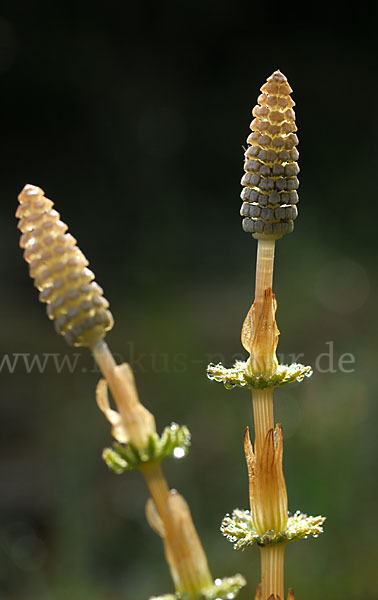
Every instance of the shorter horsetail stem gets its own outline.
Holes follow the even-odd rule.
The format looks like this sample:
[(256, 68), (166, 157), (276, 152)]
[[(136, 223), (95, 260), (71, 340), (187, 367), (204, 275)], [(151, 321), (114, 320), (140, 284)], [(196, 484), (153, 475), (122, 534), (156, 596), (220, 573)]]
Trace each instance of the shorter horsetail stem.
[(278, 238), (294, 229), (293, 221), (297, 216), (296, 204), (298, 200), (297, 190), (299, 185), (297, 177), (299, 170), (297, 162), (299, 155), (296, 148), (298, 141), (296, 134), (295, 114), (292, 108), (295, 104), (290, 95), (292, 91), (285, 76), (278, 70), (271, 75), (261, 89), (262, 93), (258, 98), (258, 103), (252, 111), (254, 118), (250, 126), (252, 132), (246, 141), (250, 144), (245, 153), (244, 174), (241, 183), (244, 187), (241, 196), (243, 203), (241, 209), (244, 231), (255, 234), (255, 237), (270, 236)]
[[(241, 215), (244, 231), (251, 233), (258, 242), (256, 268), (255, 297), (243, 323), (241, 341), (250, 358), (245, 361), (237, 360), (232, 368), (227, 369), (221, 363), (208, 365), (208, 378), (224, 383), (227, 389), (247, 387), (252, 391), (255, 439), (252, 445), (247, 426), (244, 437), (244, 447), (249, 479), (250, 510), (235, 509), (231, 515), (227, 514), (222, 522), (221, 530), (238, 551), (257, 544), (261, 550), (261, 580), (254, 600), (284, 600), (284, 551), (288, 542), (312, 536), (316, 537), (322, 532), (323, 516), (309, 516), (299, 511), (289, 516), (287, 492), (282, 463), (283, 455), (283, 434), (281, 425), (274, 426), (273, 390), (286, 383), (301, 381), (312, 373), (311, 367), (295, 363), (288, 365), (279, 365), (276, 353), (279, 333), (275, 318), (277, 303), (273, 288), (275, 241), (293, 230), (297, 214), (298, 158), (294, 105), (290, 95), (292, 91), (285, 76), (276, 70), (262, 87), (257, 106), (253, 110), (252, 132), (247, 140), (250, 145), (245, 152)], [(290, 589), (286, 600), (294, 600), (294, 593)]]
[[(170, 490), (163, 474), (160, 463), (165, 457), (173, 455), (179, 458), (185, 455), (190, 441), (190, 434), (185, 426), (179, 427), (173, 423), (158, 437), (154, 416), (140, 403), (131, 366), (125, 363), (118, 366), (103, 337), (113, 327), (113, 319), (102, 289), (94, 281), (94, 274), (87, 268), (88, 262), (76, 244), (75, 238), (67, 232), (68, 227), (60, 219), (59, 213), (53, 209), (53, 202), (45, 197), (42, 189), (27, 184), (18, 197), (20, 204), (15, 215), (20, 219), (18, 226), (22, 233), (20, 245), (24, 250), (24, 258), (29, 264), (30, 274), (40, 292), (40, 300), (47, 303), (47, 314), (55, 323), (55, 328), (71, 345), (89, 347), (105, 378), (99, 381), (96, 394), (98, 406), (112, 426), (112, 434), (116, 441), (114, 448), (105, 450), (103, 456), (108, 465), (117, 473), (136, 468), (141, 470), (151, 495), (147, 503), (147, 518), (152, 527), (163, 538), (165, 551), (177, 594), (164, 596), (160, 599), (179, 598), (193, 600), (200, 598), (223, 600), (234, 598), (246, 582), (241, 575), (213, 580), (208, 565), (207, 558), (193, 523), (189, 508), (183, 497), (174, 490)], [(118, 412), (111, 407), (108, 396), (108, 386), (112, 393)]]
[(39, 299), (47, 304), (47, 316), (54, 321), (56, 331), (72, 346), (91, 346), (103, 337), (113, 327), (113, 318), (108, 308), (109, 304), (103, 296), (103, 289), (94, 281), (94, 273), (87, 268), (88, 262), (81, 250), (77, 247), (75, 238), (67, 232), (68, 227), (60, 219), (59, 213), (53, 209), (53, 202), (44, 196), (43, 190), (33, 185), (26, 185), (18, 197), (20, 204), (15, 215), (20, 219), (18, 226), (22, 233), (20, 245), (24, 250), (24, 258), (29, 264), (30, 275), (35, 281), (35, 285), (40, 292)]

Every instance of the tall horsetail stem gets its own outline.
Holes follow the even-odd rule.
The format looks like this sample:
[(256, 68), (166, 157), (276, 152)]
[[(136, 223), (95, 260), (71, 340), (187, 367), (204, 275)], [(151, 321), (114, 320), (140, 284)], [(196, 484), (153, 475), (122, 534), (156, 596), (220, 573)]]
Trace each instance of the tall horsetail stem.
[[(250, 126), (252, 131), (247, 140), (250, 144), (245, 153), (241, 214), (243, 218), (243, 229), (258, 239), (256, 274), (255, 299), (243, 325), (242, 334), (242, 345), (251, 353), (247, 364), (249, 371), (257, 375), (268, 375), (277, 368), (276, 350), (279, 333), (275, 319), (277, 303), (272, 290), (273, 279), (275, 240), (294, 230), (294, 221), (297, 216), (298, 188), (298, 158), (294, 103), (290, 95), (292, 91), (286, 78), (280, 71), (275, 71), (262, 87), (258, 102), (252, 112), (254, 118)], [(251, 515), (253, 525), (258, 533), (263, 534), (267, 531), (281, 532), (286, 529), (288, 516), (286, 487), (282, 467), (283, 440), (281, 427), (275, 427), (273, 409), (273, 388), (264, 390), (253, 389), (252, 393), (255, 428), (255, 442), (253, 447), (246, 429), (244, 442), (249, 478)], [(257, 592), (261, 600), (284, 600), (284, 556), (285, 544), (261, 547), (261, 586)]]
[[(318, 536), (323, 530), (324, 516), (313, 517), (299, 511), (289, 516), (286, 485), (282, 467), (283, 451), (283, 434), (281, 425), (275, 425), (273, 406), (273, 389), (312, 375), (311, 367), (295, 363), (291, 365), (279, 365), (276, 353), (279, 333), (275, 318), (277, 303), (273, 290), (274, 257), (276, 240), (293, 230), (298, 200), (298, 158), (294, 103), (290, 95), (292, 91), (285, 76), (276, 70), (262, 87), (257, 106), (253, 110), (252, 132), (248, 138), (249, 146), (245, 152), (242, 200), (243, 229), (257, 239), (256, 279), (254, 300), (242, 325), (241, 342), (250, 357), (245, 361), (237, 360), (232, 368), (226, 368), (221, 363), (208, 365), (208, 378), (223, 383), (227, 389), (248, 387), (252, 393), (254, 429), (254, 441), (252, 445), (247, 426), (244, 436), (244, 446), (249, 482), (250, 511), (236, 509), (222, 520), (221, 530), (238, 551), (257, 544), (261, 551), (261, 580), (254, 600), (284, 600), (284, 554), (286, 545), (291, 541)], [(289, 588), (287, 600), (294, 600), (293, 590)]]
[[(250, 369), (261, 364), (264, 370), (270, 371), (274, 362), (279, 333), (275, 319), (277, 303), (272, 291), (273, 281), (275, 240), (293, 231), (297, 211), (298, 193), (298, 158), (294, 103), (290, 95), (292, 91), (285, 76), (276, 70), (262, 87), (257, 106), (252, 111), (254, 118), (250, 126), (252, 132), (247, 140), (250, 145), (245, 152), (244, 175), (241, 182), (244, 187), (241, 195), (243, 200), (241, 211), (244, 231), (252, 233), (258, 240), (255, 299), (242, 328), (242, 340), (246, 348), (246, 339), (252, 342), (252, 332), (255, 339), (248, 349), (251, 355), (248, 363)], [(279, 532), (287, 527), (287, 495), (282, 466), (283, 439), (281, 429), (275, 434), (273, 407), (273, 389), (262, 390), (252, 390), (253, 408), (256, 435), (254, 451), (246, 431), (245, 440), (245, 451), (249, 475), (250, 497), (252, 521), (257, 530), (273, 530)], [(261, 548), (261, 600), (267, 600), (271, 597), (284, 600), (284, 556), (285, 544)], [(266, 358), (257, 362), (254, 358), (261, 355)], [(277, 458), (274, 441), (278, 442)], [(254, 332), (248, 331), (253, 325)]]

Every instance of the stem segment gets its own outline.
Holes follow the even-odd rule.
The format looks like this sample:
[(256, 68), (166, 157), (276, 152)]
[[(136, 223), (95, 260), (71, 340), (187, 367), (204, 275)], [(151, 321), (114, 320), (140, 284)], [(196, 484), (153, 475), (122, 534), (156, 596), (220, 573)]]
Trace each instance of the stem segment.
[(280, 600), (284, 600), (284, 558), (285, 544), (280, 544), (278, 545), (272, 545), (261, 548), (261, 564), (262, 586), (262, 600), (267, 600), (271, 594), (280, 598)]
[[(258, 453), (263, 446), (264, 440), (269, 429), (274, 428), (273, 403), (273, 389), (268, 390), (253, 390), (252, 394), (255, 430), (255, 452)], [(258, 239), (256, 270), (255, 299), (256, 304), (263, 302), (266, 289), (272, 288), (273, 282), (274, 259), (275, 243), (275, 239)]]
[(264, 441), (269, 430), (274, 428), (273, 401), (273, 389), (264, 389), (262, 390), (253, 390), (252, 393), (253, 409), (255, 432), (255, 452), (258, 456), (263, 446)]
[(146, 464), (141, 470), (148, 488), (157, 510), (164, 524), (168, 516), (168, 502), (170, 491), (162, 470), (160, 463), (153, 463), (149, 464)]
[(273, 278), (274, 259), (275, 243), (275, 239), (259, 239), (258, 242), (257, 256), (256, 271), (256, 276), (255, 299), (256, 302), (261, 302), (264, 297), (264, 293), (267, 288), (272, 288)]
[(111, 370), (116, 367), (116, 363), (112, 354), (110, 351), (108, 346), (104, 339), (100, 339), (91, 349), (94, 357), (98, 365), (106, 380), (110, 377)]

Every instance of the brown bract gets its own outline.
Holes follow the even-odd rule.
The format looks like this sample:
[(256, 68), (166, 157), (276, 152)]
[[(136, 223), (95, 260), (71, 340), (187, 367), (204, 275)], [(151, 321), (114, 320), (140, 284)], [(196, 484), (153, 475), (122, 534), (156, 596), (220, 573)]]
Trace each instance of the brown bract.
[(259, 376), (270, 377), (278, 366), (278, 361), (276, 355), (276, 350), (278, 343), (279, 331), (276, 323), (275, 316), (277, 305), (276, 298), (271, 288), (267, 288), (264, 293), (263, 301), (255, 301), (252, 305), (244, 321), (242, 328), (241, 339), (243, 347), (250, 353), (250, 357), (247, 362), (247, 369), (250, 375)]
[(278, 424), (274, 430), (270, 429), (267, 434), (262, 449), (258, 453), (254, 453), (249, 434), (249, 428), (246, 426), (244, 437), (244, 449), (248, 471), (251, 516), (253, 525), (259, 535), (264, 535), (267, 531), (274, 530), (277, 534), (286, 529), (288, 517), (287, 494), (285, 481), (282, 468), (283, 448), (283, 442), (282, 427)]
[[(254, 600), (264, 600), (262, 597), (262, 588), (261, 583), (259, 583), (256, 592)], [(293, 591), (291, 587), (290, 589), (289, 587), (287, 600), (295, 600), (294, 592)], [(280, 600), (280, 596), (275, 595), (271, 594), (268, 598), (267, 600)]]
[(146, 505), (146, 516), (150, 525), (163, 539), (166, 559), (170, 569), (175, 585), (176, 591), (190, 593), (193, 597), (199, 590), (212, 584), (212, 579), (208, 568), (207, 559), (194, 526), (188, 505), (184, 498), (175, 490), (170, 490), (165, 500), (165, 514), (159, 514), (153, 500), (149, 498)]
[[(129, 364), (124, 363), (110, 370), (108, 374), (108, 381), (101, 379), (97, 385), (96, 394), (97, 405), (103, 413), (112, 426), (112, 435), (119, 443), (126, 443), (130, 441), (139, 448), (143, 448), (147, 441), (150, 434), (156, 433), (156, 426), (154, 417), (140, 402), (136, 386), (133, 372)], [(113, 410), (110, 406), (108, 396), (108, 383), (110, 387), (119, 412)]]

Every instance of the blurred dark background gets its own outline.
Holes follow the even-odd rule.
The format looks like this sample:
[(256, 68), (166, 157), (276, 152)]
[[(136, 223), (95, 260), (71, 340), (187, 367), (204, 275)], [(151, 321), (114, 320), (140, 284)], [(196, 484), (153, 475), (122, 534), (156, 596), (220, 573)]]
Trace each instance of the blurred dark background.
[(275, 411), (285, 431), (285, 463), (290, 509), (327, 515), (324, 536), (287, 547), (286, 584), (293, 586), (298, 599), (377, 600), (378, 503), (377, 462), (377, 250), (378, 202), (376, 188), (378, 150), (376, 13), (371, 2), (350, 9), (306, 4), (299, 13), (292, 6), (208, 0), (173, 2), (23, 2), (15, 0), (0, 6), (1, 143), (2, 199), (0, 207), (1, 288), (0, 391), (0, 594), (1, 600), (141, 600), (173, 590), (159, 540), (143, 519), (147, 493), (137, 473), (116, 477), (101, 461), (101, 449), (111, 442), (109, 427), (95, 405), (94, 392), (99, 375), (88, 352), (66, 347), (47, 320), (22, 258), (14, 215), (18, 193), (26, 182), (41, 186), (68, 223), (110, 300), (117, 325), (107, 339), (118, 359), (132, 362), (142, 400), (155, 414), (159, 431), (173, 420), (190, 426), (193, 447), (185, 461), (164, 464), (169, 482), (187, 497), (215, 577), (242, 572), (249, 582), (240, 599), (252, 598), (259, 576), (259, 551), (235, 552), (218, 531), (222, 517), (235, 507), (248, 507), (247, 475), (242, 452), (242, 434), (252, 415), (248, 391), (229, 391), (205, 378), (206, 364), (220, 359), (229, 365), (242, 353), (239, 328), (252, 300), (256, 242), (242, 232), (239, 213), (243, 150), (259, 88), (274, 69), (281, 68), (294, 89), (300, 142), (300, 206), (294, 233), (277, 242), (275, 282), (281, 338), (278, 350), (286, 363), (294, 353), (315, 367), (313, 378), (276, 392)]

